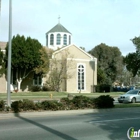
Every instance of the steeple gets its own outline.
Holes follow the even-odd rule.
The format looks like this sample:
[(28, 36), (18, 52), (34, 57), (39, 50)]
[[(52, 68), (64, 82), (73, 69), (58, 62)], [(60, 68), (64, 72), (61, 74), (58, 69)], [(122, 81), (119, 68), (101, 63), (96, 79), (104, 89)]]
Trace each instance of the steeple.
[(59, 47), (60, 48), (71, 44), (71, 38), (72, 34), (62, 25), (60, 23), (60, 15), (58, 18), (58, 24), (56, 25), (46, 33), (46, 46), (55, 50)]

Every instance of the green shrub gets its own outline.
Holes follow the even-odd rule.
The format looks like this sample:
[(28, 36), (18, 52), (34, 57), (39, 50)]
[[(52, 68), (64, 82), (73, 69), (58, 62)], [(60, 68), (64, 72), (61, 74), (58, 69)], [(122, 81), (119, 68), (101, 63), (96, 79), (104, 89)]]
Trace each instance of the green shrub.
[(110, 92), (112, 90), (112, 86), (111, 85), (103, 84), (99, 84), (101, 85), (97, 85), (96, 88), (96, 92)]
[(42, 104), (44, 110), (59, 110), (63, 109), (63, 104), (61, 103), (56, 102), (58, 101), (43, 101)]
[(0, 111), (4, 111), (5, 107), (5, 102), (6, 101), (2, 100), (0, 102)]
[(71, 101), (69, 98), (65, 97), (63, 98), (61, 98), (60, 101), (62, 103), (65, 105), (69, 105)]
[[(108, 95), (102, 95), (96, 98), (95, 99), (84, 96), (74, 96), (73, 99), (65, 98), (63, 98), (59, 101), (61, 102), (55, 101), (47, 101), (47, 100), (40, 102), (34, 103), (34, 102), (27, 99), (25, 99), (22, 101), (18, 101), (12, 102), (11, 107), (13, 111), (17, 113), (17, 112), (31, 110), (71, 110), (75, 109), (92, 108), (110, 108), (114, 107), (113, 100), (114, 102), (114, 99)], [(3, 110), (4, 110), (5, 105), (4, 101), (0, 101), (0, 109)]]
[(56, 101), (57, 109), (58, 110), (65, 110), (64, 104), (60, 102)]
[(33, 101), (27, 99), (23, 99), (22, 104), (22, 108), (24, 111), (31, 110), (35, 110), (36, 109), (35, 105)]
[(110, 108), (114, 107), (114, 102), (113, 104), (114, 99), (108, 95), (102, 95), (94, 99), (93, 103), (94, 103), (95, 108)]
[(54, 91), (49, 85), (45, 85), (42, 87), (42, 91)]
[(65, 98), (61, 98), (60, 102), (63, 104), (63, 108), (64, 110), (68, 110), (72, 109), (72, 106), (74, 106), (72, 102), (72, 100), (71, 100), (67, 97), (63, 97)]
[(79, 96), (75, 96), (72, 100), (73, 104), (74, 104), (75, 108), (79, 109), (86, 108), (91, 108), (93, 106), (90, 98), (85, 96), (81, 96), (83, 95)]
[(16, 113), (20, 112), (23, 106), (23, 104), (21, 100), (20, 101), (16, 101), (12, 102), (11, 106), (12, 110)]
[(35, 106), (36, 110), (42, 110), (43, 108), (42, 103), (41, 102), (37, 102), (36, 104), (35, 102)]
[(32, 92), (36, 92), (41, 91), (41, 87), (39, 86), (32, 86), (31, 89)]
[(47, 86), (43, 86), (42, 89), (42, 91), (49, 91), (49, 88)]

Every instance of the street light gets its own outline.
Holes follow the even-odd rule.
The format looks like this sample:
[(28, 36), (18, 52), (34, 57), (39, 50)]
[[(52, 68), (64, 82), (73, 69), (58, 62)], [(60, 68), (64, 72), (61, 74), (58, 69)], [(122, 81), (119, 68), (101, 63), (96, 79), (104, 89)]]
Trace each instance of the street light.
[(11, 89), (10, 84), (11, 86), (11, 45), (12, 31), (12, 0), (9, 0), (9, 37), (8, 52), (8, 65), (7, 69), (8, 67), (7, 74), (7, 104), (10, 108), (11, 106), (11, 98), (10, 100)]

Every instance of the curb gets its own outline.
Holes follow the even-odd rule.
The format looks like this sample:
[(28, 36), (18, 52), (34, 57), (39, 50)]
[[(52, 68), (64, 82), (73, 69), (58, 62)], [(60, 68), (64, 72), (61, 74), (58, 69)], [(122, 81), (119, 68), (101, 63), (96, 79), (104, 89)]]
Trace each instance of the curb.
[(5, 112), (0, 114), (0, 118), (12, 117), (21, 116), (35, 117), (40, 116), (45, 116), (43, 115), (47, 116), (51, 116), (62, 115), (66, 114), (64, 115), (77, 114), (92, 113), (97, 113), (98, 112), (98, 108), (97, 110), (95, 109), (86, 109), (84, 110), (68, 110), (54, 111), (40, 111), (30, 112), (26, 112), (12, 113), (5, 113)]
[[(91, 109), (75, 110), (69, 110), (53, 111), (42, 111), (38, 112), (40, 111), (36, 112), (38, 111), (34, 112), (28, 112), (12, 113), (5, 113), (5, 112), (0, 114), (0, 119), (2, 118), (6, 118), (13, 117), (22, 116), (27, 117), (25, 116), (31, 117), (35, 117), (40, 116), (38, 117), (43, 116), (50, 116), (65, 115), (80, 114), (84, 114), (103, 113), (107, 112), (120, 111), (124, 111), (124, 110), (125, 109), (126, 112), (126, 110), (130, 110), (130, 108), (116, 108), (112, 108), (110, 109)], [(135, 107), (132, 109), (136, 109), (135, 108), (137, 109), (140, 108), (140, 107)]]

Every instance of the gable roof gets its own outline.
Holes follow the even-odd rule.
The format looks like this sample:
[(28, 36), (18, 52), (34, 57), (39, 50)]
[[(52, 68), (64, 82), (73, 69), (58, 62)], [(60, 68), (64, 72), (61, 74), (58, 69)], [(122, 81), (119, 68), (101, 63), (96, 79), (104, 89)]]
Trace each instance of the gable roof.
[(50, 30), (45, 34), (47, 34), (51, 32), (64, 32), (72, 34), (64, 27), (64, 26), (59, 23)]
[(95, 57), (91, 55), (79, 47), (73, 44), (72, 44), (70, 45), (69, 45), (60, 49), (60, 50), (55, 51), (52, 55), (52, 59), (54, 56), (54, 55), (64, 50), (70, 48), (68, 47), (74, 46), (86, 55), (91, 59), (91, 60), (95, 58)]
[(1, 50), (5, 50), (7, 42), (4, 42), (0, 41), (0, 48)]

